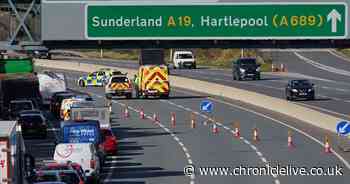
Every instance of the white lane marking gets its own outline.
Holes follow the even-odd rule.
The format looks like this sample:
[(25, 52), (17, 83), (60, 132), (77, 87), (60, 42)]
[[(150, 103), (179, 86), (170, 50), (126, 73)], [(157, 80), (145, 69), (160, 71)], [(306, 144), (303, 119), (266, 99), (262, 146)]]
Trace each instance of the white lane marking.
[(350, 59), (346, 57), (341, 55), (338, 53), (336, 53), (338, 52), (333, 49), (327, 51), (334, 56), (339, 58), (348, 62), (350, 62)]
[(264, 157), (262, 157), (262, 161), (265, 163), (267, 163), (267, 159)]
[(110, 155), (105, 158), (109, 159), (117, 159), (119, 157)]
[(118, 163), (118, 161), (116, 160), (109, 160), (105, 161), (105, 163)]
[(302, 106), (303, 106), (314, 109), (321, 111), (336, 115), (340, 116), (347, 119), (350, 119), (350, 116), (342, 113), (340, 113), (333, 111), (320, 107), (311, 105), (305, 103), (295, 102), (291, 102)]
[[(191, 160), (191, 156), (187, 148), (181, 140), (172, 132), (167, 128), (159, 121), (158, 121), (157, 125), (161, 127), (164, 131), (168, 132), (168, 130), (170, 134), (177, 143), (179, 145), (180, 145), (184, 153), (187, 158), (187, 163), (191, 165), (193, 164), (193, 161)], [(196, 176), (192, 175), (190, 177), (190, 184), (195, 184), (195, 177)], [(127, 105), (120, 102), (116, 101), (113, 100), (112, 102), (122, 106), (123, 106)], [(150, 120), (153, 121), (153, 117), (149, 116), (145, 114), (145, 117)], [(131, 108), (130, 108), (131, 110), (133, 109)], [(109, 175), (108, 177), (110, 177)]]
[[(210, 98), (211, 100), (228, 105), (245, 111), (248, 112), (252, 113), (270, 120), (282, 125), (291, 129), (303, 135), (317, 143), (323, 147), (325, 146), (324, 143), (323, 143), (316, 138), (309, 134), (293, 126), (287, 124), (281, 121), (266, 115), (253, 110), (242, 107), (234, 104), (223, 101), (218, 99)], [(332, 149), (333, 154), (350, 170), (350, 166), (349, 162), (345, 159), (339, 154), (334, 150)]]
[[(256, 153), (259, 159), (264, 163), (266, 163), (267, 162), (263, 154), (259, 151), (257, 147), (255, 146), (248, 140), (243, 137), (240, 137), (240, 141), (241, 140), (246, 144), (252, 148)], [(197, 111), (195, 111), (189, 108), (184, 107), (184, 106), (173, 103), (174, 105), (172, 106), (175, 106), (186, 111), (189, 111), (193, 113)], [(234, 132), (235, 134), (235, 131), (226, 126), (219, 122), (215, 121), (217, 125), (223, 127), (230, 132)], [(167, 103), (170, 101), (166, 100), (161, 101), (161, 102), (171, 104), (169, 105), (173, 105), (171, 103)], [(214, 121), (210, 118), (207, 118), (207, 120)], [(274, 177), (277, 181), (277, 176), (273, 176)], [(197, 113), (201, 114), (200, 112)], [(184, 150), (185, 152), (187, 151), (185, 150)]]
[(350, 76), (350, 72), (345, 70), (336, 68), (319, 63), (304, 56), (303, 56), (300, 54), (296, 52), (293, 53), (300, 59), (313, 66), (322, 70), (323, 70), (333, 73), (342, 75), (346, 76)]
[(264, 155), (260, 152), (258, 151), (256, 152), (258, 156), (262, 157)]

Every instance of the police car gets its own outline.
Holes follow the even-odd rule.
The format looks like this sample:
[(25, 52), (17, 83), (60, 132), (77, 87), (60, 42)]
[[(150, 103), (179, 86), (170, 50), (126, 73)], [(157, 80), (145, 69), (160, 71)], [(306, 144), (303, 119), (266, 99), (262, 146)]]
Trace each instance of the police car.
[(82, 76), (78, 79), (78, 84), (80, 87), (95, 86), (100, 86), (100, 87), (104, 86), (109, 77), (105, 74), (107, 73), (103, 71), (99, 71), (97, 72), (93, 72), (86, 75)]

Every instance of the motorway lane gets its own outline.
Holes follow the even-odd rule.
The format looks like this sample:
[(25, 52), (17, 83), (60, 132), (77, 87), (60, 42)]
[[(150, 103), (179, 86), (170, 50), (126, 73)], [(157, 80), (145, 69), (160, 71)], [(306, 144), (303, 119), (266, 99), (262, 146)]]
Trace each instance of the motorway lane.
[[(171, 70), (171, 74), (174, 75), (197, 79), (221, 84), (248, 90), (264, 94), (275, 97), (284, 99), (284, 89), (288, 80), (292, 79), (307, 78), (316, 84), (317, 96), (318, 96), (316, 101), (299, 101), (299, 103), (319, 111), (343, 118), (344, 119), (350, 119), (350, 109), (346, 107), (350, 104), (350, 83), (341, 79), (338, 80), (338, 77), (342, 78), (344, 76), (332, 75), (321, 75), (326, 72), (306, 63), (300, 59), (292, 52), (276, 52), (272, 54), (276, 63), (280, 63), (284, 62), (288, 68), (289, 73), (283, 73), (279, 74), (269, 73), (262, 75), (263, 80), (259, 81), (233, 81), (231, 71), (226, 70), (206, 68), (206, 67), (195, 70)], [(82, 59), (72, 59), (73, 63), (78, 61), (86, 63), (129, 68), (133, 69), (137, 69), (138, 65), (136, 61), (126, 61), (114, 62), (110, 60)], [(307, 53), (314, 53), (312, 52), (304, 52)]]
[[(232, 166), (236, 166), (240, 164), (251, 166), (262, 164), (254, 153), (247, 144), (232, 139), (232, 133), (221, 129), (222, 133), (218, 136), (212, 135), (208, 126), (198, 125), (199, 128), (194, 130), (189, 128), (189, 112), (185, 112), (177, 106), (173, 107), (173, 104), (181, 105), (190, 109), (198, 110), (198, 105), (202, 98), (195, 96), (190, 96), (181, 92), (175, 92), (175, 97), (170, 100), (171, 102), (155, 100), (117, 100), (121, 103), (126, 103), (131, 106), (137, 108), (144, 107), (146, 113), (151, 114), (157, 111), (161, 114), (160, 117), (161, 122), (168, 121), (167, 125), (169, 126), (169, 114), (174, 111), (177, 112), (178, 122), (176, 133), (188, 148), (193, 158), (194, 165), (203, 166)], [(240, 120), (242, 125), (242, 134), (247, 135), (246, 139), (250, 141), (251, 129), (256, 125), (262, 133), (262, 141), (256, 146), (267, 160), (273, 163), (279, 163), (283, 165), (292, 164), (295, 166), (332, 166), (338, 164), (342, 165), (337, 158), (332, 155), (323, 155), (321, 146), (316, 144), (303, 136), (296, 134), (295, 141), (297, 145), (297, 149), (290, 151), (286, 145), (286, 136), (287, 128), (280, 126), (268, 119), (230, 107), (224, 104), (219, 103), (215, 105), (218, 110), (215, 113), (218, 120), (220, 120), (229, 127), (234, 120)], [(258, 177), (196, 177), (196, 182), (201, 183), (206, 183), (207, 181), (223, 183), (229, 181), (233, 182), (238, 180), (244, 183), (254, 183), (258, 180), (264, 183), (271, 183), (271, 178), (267, 177), (262, 180)], [(345, 177), (282, 177), (278, 178), (281, 183), (289, 183), (298, 181), (302, 184), (305, 180), (308, 183), (317, 183), (330, 182), (334, 180), (344, 181), (349, 175), (347, 170)], [(88, 91), (99, 96), (103, 96), (103, 90), (98, 88), (88, 88)], [(70, 73), (70, 77), (77, 78), (77, 74), (71, 75)], [(115, 112), (121, 112), (120, 106)], [(140, 122), (136, 122), (136, 126), (140, 126)], [(198, 121), (204, 121), (199, 118)], [(308, 157), (304, 155), (313, 155)], [(173, 144), (173, 148), (177, 147)]]

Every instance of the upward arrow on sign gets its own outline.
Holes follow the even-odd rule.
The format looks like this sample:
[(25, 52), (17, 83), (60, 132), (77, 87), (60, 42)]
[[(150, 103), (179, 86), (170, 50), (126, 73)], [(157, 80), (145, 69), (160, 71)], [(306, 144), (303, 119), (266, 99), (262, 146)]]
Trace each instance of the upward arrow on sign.
[(336, 33), (337, 31), (337, 22), (340, 21), (341, 23), (341, 16), (337, 10), (334, 9), (328, 14), (327, 19), (328, 22), (331, 21), (332, 27), (331, 26), (332, 32), (332, 33)]

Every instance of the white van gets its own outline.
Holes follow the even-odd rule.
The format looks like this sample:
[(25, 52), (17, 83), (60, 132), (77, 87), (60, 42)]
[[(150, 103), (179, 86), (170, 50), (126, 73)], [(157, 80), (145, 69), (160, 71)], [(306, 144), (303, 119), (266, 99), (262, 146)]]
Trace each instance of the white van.
[(179, 69), (184, 68), (190, 68), (194, 69), (196, 68), (196, 64), (194, 56), (195, 55), (191, 52), (193, 51), (175, 51), (173, 54), (173, 61), (174, 69), (179, 68)]
[(100, 170), (101, 166), (100, 160), (97, 154), (95, 147), (92, 143), (63, 143), (56, 145), (56, 146), (54, 154), (54, 160), (59, 163), (67, 163), (67, 161), (69, 161), (77, 163), (81, 166), (85, 173), (89, 181), (90, 180), (94, 180), (98, 181), (99, 179)]

